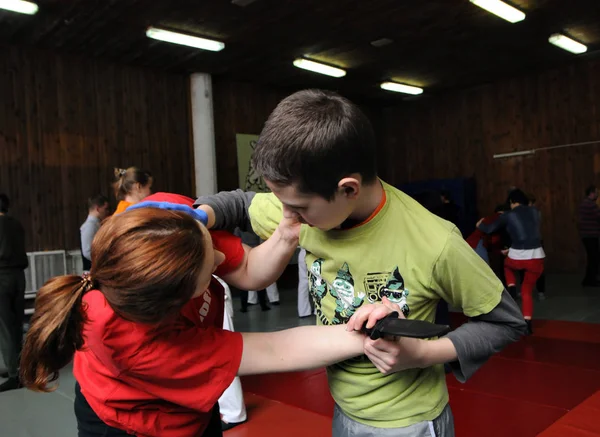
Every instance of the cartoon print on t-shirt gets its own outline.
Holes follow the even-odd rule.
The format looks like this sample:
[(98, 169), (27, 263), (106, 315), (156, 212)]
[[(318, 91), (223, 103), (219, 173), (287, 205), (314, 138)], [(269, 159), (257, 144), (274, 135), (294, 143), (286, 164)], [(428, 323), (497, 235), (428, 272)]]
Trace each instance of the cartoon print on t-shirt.
[(381, 301), (386, 296), (391, 302), (399, 305), (405, 317), (407, 317), (410, 313), (410, 309), (407, 303), (407, 298), (409, 294), (409, 290), (405, 288), (404, 280), (397, 266), (396, 266), (392, 273), (388, 276), (386, 283), (377, 287), (376, 292), (374, 293), (369, 293), (368, 300), (372, 303)]
[(359, 292), (355, 297), (354, 280), (350, 271), (347, 263), (345, 263), (338, 271), (336, 278), (333, 282), (330, 293), (336, 300), (336, 305), (334, 318), (332, 319), (333, 324), (339, 324), (346, 323), (354, 313), (357, 308), (361, 306), (364, 300), (365, 293)]
[(321, 304), (322, 300), (327, 294), (328, 288), (327, 284), (321, 275), (323, 259), (321, 258), (315, 260), (312, 264), (309, 273), (308, 271), (309, 279), (309, 289), (310, 293), (313, 297), (317, 314), (320, 315), (321, 311)]
[[(390, 301), (399, 305), (406, 318), (411, 313), (407, 300), (410, 291), (405, 287), (404, 280), (397, 266), (390, 272), (367, 273), (363, 282), (365, 292), (357, 291), (348, 263), (344, 263), (339, 269), (335, 279), (331, 285), (326, 282), (322, 276), (324, 259), (318, 258), (312, 264), (308, 272), (310, 293), (313, 298), (318, 319), (325, 325), (347, 323), (349, 319), (364, 302), (366, 297), (369, 303), (381, 302), (383, 297), (387, 297)], [(335, 299), (335, 308), (333, 316), (323, 313), (322, 305), (328, 294)]]

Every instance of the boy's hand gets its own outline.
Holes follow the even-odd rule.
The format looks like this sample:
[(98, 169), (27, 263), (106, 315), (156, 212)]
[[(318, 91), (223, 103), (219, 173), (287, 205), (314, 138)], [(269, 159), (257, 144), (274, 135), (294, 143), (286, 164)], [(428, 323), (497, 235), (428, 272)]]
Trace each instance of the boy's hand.
[[(372, 341), (367, 335), (364, 340), (364, 353), (382, 374), (388, 374), (407, 369), (424, 367), (428, 344), (426, 340), (405, 337), (393, 338), (382, 338)], [(361, 330), (365, 322), (367, 322), (366, 328), (373, 328), (378, 321), (394, 311), (399, 312), (399, 318), (405, 318), (399, 306), (391, 302), (387, 298), (383, 298), (381, 304), (364, 305), (358, 309), (348, 322), (347, 330)]]
[(366, 328), (373, 328), (378, 321), (384, 318), (389, 314), (395, 311), (401, 314), (402, 312), (398, 305), (390, 302), (385, 296), (381, 303), (364, 305), (358, 308), (354, 314), (349, 320), (346, 329), (349, 331), (361, 331), (365, 322), (367, 322)]
[(425, 358), (427, 351), (427, 347), (431, 342), (426, 340), (406, 337), (401, 337), (393, 339), (382, 339), (372, 340), (367, 336), (364, 341), (364, 350), (365, 354), (380, 372), (384, 374), (389, 374), (408, 369), (426, 367)]
[(299, 240), (301, 224), (299, 220), (297, 215), (293, 215), (291, 214), (287, 217), (285, 213), (282, 219), (279, 224), (277, 229), (282, 239), (288, 242), (291, 242), (297, 245)]
[[(426, 340), (404, 337), (400, 337), (382, 338), (375, 340), (365, 337), (364, 342), (364, 350), (365, 354), (381, 373), (386, 374), (394, 373), (406, 369), (422, 367), (424, 359)], [(398, 318), (404, 319), (405, 317), (398, 305), (392, 303), (384, 297), (383, 303), (388, 310), (393, 311), (397, 311), (399, 314)], [(374, 327), (376, 320), (372, 322)]]

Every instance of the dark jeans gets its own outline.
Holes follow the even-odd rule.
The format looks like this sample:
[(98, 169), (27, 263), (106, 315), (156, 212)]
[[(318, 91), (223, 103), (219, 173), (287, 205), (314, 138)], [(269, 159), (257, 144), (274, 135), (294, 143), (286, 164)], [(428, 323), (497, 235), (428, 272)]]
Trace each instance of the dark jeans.
[(10, 377), (16, 377), (18, 373), (19, 359), (22, 347), (25, 297), (25, 289), (26, 285), (24, 271), (21, 269), (0, 269), (0, 353), (6, 366)]
[[(90, 406), (81, 392), (79, 383), (76, 383), (75, 390), (75, 400), (74, 407), (78, 425), (78, 437), (129, 437), (131, 435), (122, 430), (108, 426), (100, 419)], [(193, 437), (222, 437), (221, 422), (218, 404), (213, 409), (213, 413), (211, 421), (202, 435)]]
[(581, 238), (586, 251), (587, 259), (587, 263), (585, 276), (583, 280), (583, 284), (595, 284), (598, 280), (598, 271), (600, 259), (600, 253), (599, 240), (596, 236), (591, 238)]

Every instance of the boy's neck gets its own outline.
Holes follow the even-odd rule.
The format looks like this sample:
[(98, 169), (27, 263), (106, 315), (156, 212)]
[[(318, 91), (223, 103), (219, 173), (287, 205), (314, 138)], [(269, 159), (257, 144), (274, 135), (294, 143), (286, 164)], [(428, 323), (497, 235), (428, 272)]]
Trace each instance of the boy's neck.
[(376, 179), (376, 181), (369, 185), (363, 186), (357, 202), (357, 206), (349, 217), (349, 219), (355, 222), (361, 223), (368, 219), (376, 210), (380, 204), (384, 193), (382, 185), (379, 179)]

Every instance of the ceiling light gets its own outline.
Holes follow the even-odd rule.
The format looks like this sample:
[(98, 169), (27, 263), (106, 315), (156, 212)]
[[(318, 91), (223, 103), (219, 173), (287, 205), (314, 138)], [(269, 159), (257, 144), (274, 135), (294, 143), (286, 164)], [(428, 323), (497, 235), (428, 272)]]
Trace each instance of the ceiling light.
[(346, 71), (338, 68), (316, 62), (305, 59), (300, 58), (293, 61), (293, 65), (299, 68), (330, 76), (337, 77), (342, 77), (346, 75)]
[(418, 95), (423, 93), (423, 89), (418, 87), (402, 84), (394, 82), (384, 82), (379, 86), (385, 90), (397, 92), (414, 95)]
[(206, 39), (198, 37), (170, 31), (153, 27), (149, 27), (146, 32), (147, 37), (168, 42), (197, 48), (212, 51), (220, 51), (225, 48), (225, 44), (222, 42)]
[(525, 19), (526, 15), (521, 11), (499, 0), (470, 0), (470, 2), (488, 11), (493, 14), (510, 22), (513, 23), (519, 22)]
[(19, 13), (30, 15), (36, 14), (39, 8), (37, 4), (31, 2), (20, 0), (0, 0), (0, 9), (3, 9)]
[(586, 52), (588, 48), (584, 45), (564, 35), (556, 33), (549, 37), (549, 42), (554, 45), (572, 53), (576, 54), (580, 54)]

